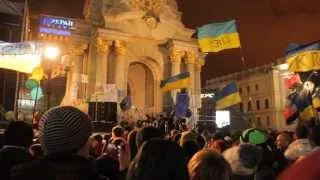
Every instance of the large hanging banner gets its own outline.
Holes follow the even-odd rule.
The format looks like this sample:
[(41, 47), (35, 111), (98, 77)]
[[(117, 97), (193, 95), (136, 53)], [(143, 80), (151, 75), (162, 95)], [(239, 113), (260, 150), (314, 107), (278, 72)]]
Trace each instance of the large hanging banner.
[(32, 73), (33, 69), (41, 64), (41, 49), (39, 44), (35, 42), (31, 42), (11, 43), (1, 43), (0, 41), (0, 68), (8, 69), (17, 71), (25, 73)]
[(115, 84), (105, 84), (101, 85), (101, 91), (98, 91), (92, 95), (90, 101), (93, 102), (117, 102), (117, 89)]

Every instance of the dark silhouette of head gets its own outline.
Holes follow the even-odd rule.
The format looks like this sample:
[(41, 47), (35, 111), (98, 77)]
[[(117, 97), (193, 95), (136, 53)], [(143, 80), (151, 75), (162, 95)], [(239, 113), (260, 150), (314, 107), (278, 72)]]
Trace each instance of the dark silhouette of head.
[(106, 155), (106, 156), (99, 157), (98, 159), (94, 161), (93, 166), (94, 168), (99, 174), (109, 178), (110, 180), (114, 180), (118, 178), (117, 177), (119, 173), (119, 162), (115, 159), (111, 157)]
[(112, 128), (112, 138), (123, 137), (124, 137), (124, 129), (120, 126), (116, 126)]
[(31, 145), (33, 138), (33, 133), (32, 126), (24, 122), (18, 121), (20, 122), (11, 122), (5, 132), (5, 145), (8, 145), (19, 146), (27, 148)]
[(303, 139), (308, 138), (309, 134), (309, 130), (308, 126), (307, 126), (304, 124), (300, 124), (296, 127), (295, 131), (295, 135), (297, 139)]
[(131, 131), (128, 136), (128, 141), (130, 152), (131, 161), (136, 155), (138, 150), (136, 141), (137, 129), (135, 129)]
[(320, 146), (320, 125), (316, 125), (312, 130), (311, 134), (310, 135), (310, 139), (312, 143), (316, 146)]
[(139, 150), (137, 155), (134, 159), (130, 166), (128, 171), (127, 180), (188, 180), (188, 174), (186, 164), (185, 157), (182, 151), (181, 147), (172, 141), (159, 139), (152, 139), (144, 143)]
[(191, 159), (188, 164), (188, 169), (190, 177), (190, 180), (210, 180), (214, 179), (225, 180), (230, 180), (231, 174), (231, 168), (227, 161), (223, 158), (223, 156), (216, 152), (212, 150), (202, 150), (198, 152), (197, 152)]
[(200, 149), (199, 145), (195, 142), (195, 141), (187, 140), (183, 142), (181, 146), (185, 155), (187, 162), (191, 159), (193, 155), (199, 151)]
[(104, 138), (100, 135), (95, 135), (94, 138), (97, 142), (102, 143), (103, 139)]
[(196, 139), (198, 144), (201, 150), (202, 149), (205, 147), (206, 141), (204, 137), (202, 135), (198, 135), (197, 139)]
[(181, 137), (181, 135), (183, 134), (179, 133), (177, 134), (173, 137), (173, 141), (177, 143), (178, 144), (179, 144)]
[(139, 148), (143, 143), (144, 142), (151, 139), (156, 138), (164, 138), (164, 133), (160, 130), (158, 128), (152, 127), (145, 127), (137, 131), (136, 140), (137, 147)]

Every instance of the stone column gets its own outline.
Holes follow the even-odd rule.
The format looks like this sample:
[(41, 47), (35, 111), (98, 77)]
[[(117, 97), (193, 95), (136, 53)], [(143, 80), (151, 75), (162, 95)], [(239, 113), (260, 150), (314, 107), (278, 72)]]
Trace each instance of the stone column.
[(66, 87), (65, 96), (62, 102), (63, 105), (72, 105), (76, 102), (75, 101), (81, 98), (83, 98), (79, 91), (82, 83), (82, 76), (83, 74), (82, 69), (83, 65), (84, 53), (88, 46), (87, 44), (79, 44), (72, 46), (69, 50), (69, 54), (70, 54), (67, 59), (67, 67), (68, 67)]
[[(174, 49), (173, 50), (172, 48), (170, 57), (171, 63), (171, 76), (173, 76), (177, 75), (181, 73), (181, 60), (183, 56), (184, 52), (180, 50)], [(173, 102), (176, 102), (176, 95), (178, 91), (179, 90), (172, 90), (171, 93), (171, 97), (173, 98)]]
[(119, 91), (121, 92), (120, 99), (124, 97), (126, 94), (125, 90), (127, 89), (126, 85), (125, 74), (126, 74), (125, 71), (127, 68), (125, 67), (126, 63), (125, 61), (125, 57), (127, 50), (123, 41), (119, 41), (117, 40), (115, 41), (114, 42), (114, 47), (116, 58), (115, 83), (118, 90)]
[(96, 60), (97, 60), (96, 67), (96, 91), (100, 91), (104, 90), (102, 89), (103, 85), (107, 84), (107, 68), (108, 62), (109, 48), (109, 44), (107, 40), (104, 40), (99, 37), (96, 40), (96, 49), (97, 53)]
[(190, 87), (188, 89), (190, 95), (193, 96), (195, 92), (195, 84), (196, 86), (195, 79), (195, 63), (196, 57), (195, 53), (191, 52), (187, 52), (186, 55), (186, 61), (185, 61), (187, 65), (187, 71), (189, 72), (190, 76)]
[(200, 98), (201, 94), (201, 69), (204, 64), (204, 60), (203, 59), (199, 59), (198, 62), (195, 63), (195, 88), (196, 102), (196, 106), (197, 108), (201, 108), (201, 96)]

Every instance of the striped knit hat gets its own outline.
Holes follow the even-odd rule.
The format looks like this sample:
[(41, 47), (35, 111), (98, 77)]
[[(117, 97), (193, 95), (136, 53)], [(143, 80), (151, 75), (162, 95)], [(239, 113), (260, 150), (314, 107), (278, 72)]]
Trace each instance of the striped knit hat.
[(86, 114), (79, 110), (73, 107), (69, 106), (64, 106), (62, 107), (56, 107), (49, 110), (43, 115), (41, 119), (39, 124), (40, 134), (40, 142), (43, 149), (46, 154), (51, 154), (69, 152), (75, 151), (79, 149), (86, 143), (88, 139), (91, 134), (91, 123), (89, 118)]

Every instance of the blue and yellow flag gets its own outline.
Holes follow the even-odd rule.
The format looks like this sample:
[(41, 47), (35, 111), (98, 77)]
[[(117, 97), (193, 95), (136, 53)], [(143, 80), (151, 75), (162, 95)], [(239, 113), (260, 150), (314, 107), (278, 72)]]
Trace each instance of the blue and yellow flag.
[(304, 45), (291, 44), (286, 51), (286, 58), (290, 73), (291, 72), (305, 72), (313, 70), (320, 70), (320, 42), (318, 41), (314, 42)]
[(236, 20), (232, 20), (230, 21), (219, 23), (214, 23), (202, 26), (203, 27), (198, 28), (198, 41), (202, 52), (218, 52), (226, 49), (230, 49), (237, 48), (241, 47), (240, 42), (239, 35), (237, 31), (236, 24)]
[(162, 81), (160, 87), (162, 90), (163, 91), (168, 91), (176, 89), (181, 89), (190, 87), (189, 86), (189, 82), (190, 76), (189, 72), (185, 72), (187, 73), (182, 73), (171, 77), (166, 80)]
[(221, 109), (225, 109), (226, 108), (237, 104), (241, 102), (241, 99), (240, 94), (238, 90), (237, 86), (235, 82), (232, 82), (226, 86), (220, 91), (217, 93), (215, 98), (216, 104), (216, 108), (217, 110)]

